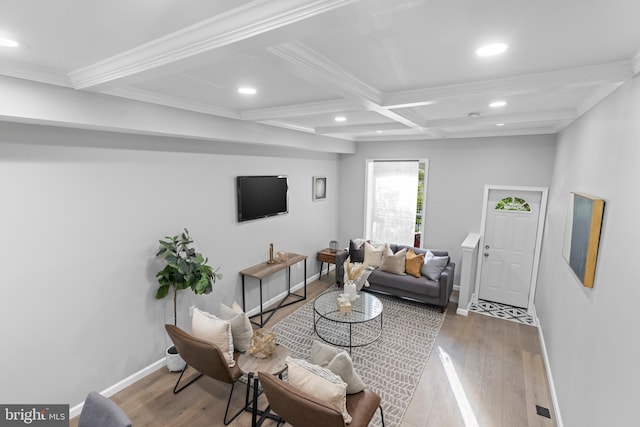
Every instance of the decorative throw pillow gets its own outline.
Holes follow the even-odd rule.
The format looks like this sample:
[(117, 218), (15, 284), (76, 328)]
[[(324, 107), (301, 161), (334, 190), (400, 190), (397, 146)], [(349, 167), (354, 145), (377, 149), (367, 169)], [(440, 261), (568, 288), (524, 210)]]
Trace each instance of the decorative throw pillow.
[(405, 275), (405, 268), (407, 248), (403, 248), (394, 254), (388, 247), (383, 252), (383, 254), (380, 266), (380, 270), (395, 274), (401, 275)]
[(327, 369), (310, 363), (304, 360), (287, 357), (286, 361), (288, 368), (288, 378), (290, 384), (315, 397), (329, 404), (341, 413), (346, 423), (350, 423), (352, 419), (346, 408), (346, 385), (339, 376)]
[(331, 361), (341, 350), (337, 348), (319, 341), (318, 340), (314, 340), (311, 347), (310, 361), (311, 363), (322, 367), (326, 367)]
[(425, 257), (425, 261), (422, 270), (422, 274), (431, 280), (435, 281), (439, 280), (441, 274), (444, 269), (448, 264), (449, 260), (449, 256), (436, 256), (430, 251), (428, 251)]
[(409, 274), (418, 278), (420, 278), (422, 274), (421, 271), (424, 263), (424, 259), (425, 255), (423, 254), (416, 254), (412, 248), (410, 248), (406, 255), (405, 271)]
[(253, 332), (253, 328), (249, 319), (240, 306), (235, 301), (231, 308), (222, 303), (219, 304), (218, 316), (223, 320), (229, 321), (231, 329), (234, 347), (239, 351), (246, 351), (249, 349)]
[(353, 394), (364, 390), (365, 385), (361, 378), (355, 370), (353, 364), (352, 360), (347, 352), (327, 344), (315, 340), (312, 344), (311, 351), (310, 362), (321, 367), (328, 369), (340, 377), (347, 384), (346, 394)]
[(362, 263), (364, 260), (364, 243), (365, 243), (364, 239), (351, 239), (349, 245), (349, 255), (353, 263), (358, 262)]
[(365, 241), (364, 246), (364, 263), (369, 267), (373, 268), (377, 268), (381, 265), (383, 251), (388, 247), (386, 243), (375, 246), (375, 245)]
[(228, 363), (229, 367), (235, 366), (235, 361), (233, 358), (234, 349), (230, 323), (206, 312), (200, 310), (194, 306), (192, 321), (192, 334), (196, 337), (210, 342), (219, 347)]
[(365, 385), (361, 378), (356, 371), (353, 365), (352, 359), (346, 351), (342, 350), (331, 360), (327, 366), (327, 369), (336, 374), (346, 383), (346, 394), (352, 394), (359, 393), (365, 389)]

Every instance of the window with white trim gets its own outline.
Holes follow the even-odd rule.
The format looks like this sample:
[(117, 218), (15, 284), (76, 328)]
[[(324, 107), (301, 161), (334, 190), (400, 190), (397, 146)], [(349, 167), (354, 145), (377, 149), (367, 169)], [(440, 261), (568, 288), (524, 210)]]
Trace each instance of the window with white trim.
[(365, 238), (375, 242), (384, 242), (420, 246), (424, 230), (423, 221), (425, 202), (427, 159), (418, 160), (367, 160), (366, 180)]

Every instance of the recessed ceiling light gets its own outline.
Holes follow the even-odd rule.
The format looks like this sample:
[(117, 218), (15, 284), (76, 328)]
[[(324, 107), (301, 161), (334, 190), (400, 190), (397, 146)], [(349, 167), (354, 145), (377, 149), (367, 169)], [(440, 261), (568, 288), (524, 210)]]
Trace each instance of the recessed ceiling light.
[(502, 101), (495, 101), (490, 103), (489, 106), (492, 108), (496, 108), (503, 107), (507, 105), (507, 103), (508, 102), (500, 100)]
[(347, 120), (346, 117), (342, 116), (337, 116), (333, 119), (337, 122), (345, 122)]
[(238, 89), (238, 93), (245, 95), (254, 95), (258, 92), (257, 91), (255, 88), (251, 87), (239, 87)]
[(8, 38), (2, 37), (0, 37), (0, 47), (18, 47), (19, 45), (17, 41)]
[(501, 126), (505, 126), (505, 123), (499, 123), (497, 124), (496, 125), (496, 126), (501, 127)]
[(496, 55), (502, 53), (506, 50), (508, 46), (503, 43), (495, 43), (491, 44), (485, 45), (476, 50), (476, 54), (479, 56), (491, 56)]
[(383, 130), (376, 130), (376, 133), (383, 133)]

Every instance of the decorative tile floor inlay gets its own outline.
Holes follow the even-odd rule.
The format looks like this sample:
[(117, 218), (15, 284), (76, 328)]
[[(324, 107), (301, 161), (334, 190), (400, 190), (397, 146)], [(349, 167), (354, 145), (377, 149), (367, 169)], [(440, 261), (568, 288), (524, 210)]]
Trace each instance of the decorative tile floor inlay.
[(535, 318), (527, 313), (526, 309), (521, 308), (485, 300), (478, 300), (478, 303), (471, 303), (468, 310), (478, 313), (500, 318), (517, 322), (533, 326), (537, 326)]

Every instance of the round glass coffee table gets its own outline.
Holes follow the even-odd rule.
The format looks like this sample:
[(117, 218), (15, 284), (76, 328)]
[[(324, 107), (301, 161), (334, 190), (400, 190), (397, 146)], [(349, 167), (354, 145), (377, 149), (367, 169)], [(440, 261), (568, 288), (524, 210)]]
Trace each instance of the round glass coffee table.
[(368, 345), (379, 339), (382, 333), (382, 322), (383, 304), (377, 297), (366, 292), (360, 292), (357, 299), (351, 302), (351, 311), (346, 313), (341, 312), (338, 308), (337, 297), (342, 294), (342, 290), (325, 292), (315, 299), (313, 304), (314, 312), (314, 332), (324, 341), (332, 345), (349, 348), (350, 354), (352, 348)]

